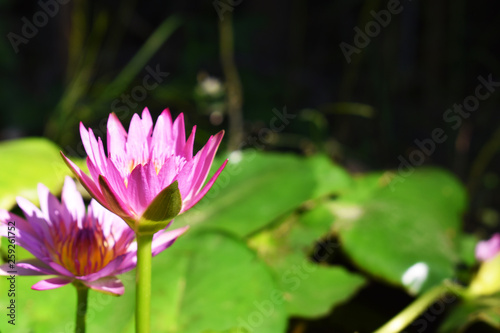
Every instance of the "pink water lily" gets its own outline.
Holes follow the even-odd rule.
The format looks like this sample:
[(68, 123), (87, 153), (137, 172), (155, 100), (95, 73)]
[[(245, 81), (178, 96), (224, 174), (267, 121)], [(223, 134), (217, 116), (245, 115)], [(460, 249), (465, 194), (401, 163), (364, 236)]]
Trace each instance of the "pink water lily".
[(63, 155), (65, 161), (92, 196), (107, 208), (121, 217), (137, 232), (140, 219), (155, 199), (164, 189), (177, 182), (182, 202), (179, 214), (191, 208), (203, 197), (212, 186), (228, 161), (224, 162), (211, 179), (204, 185), (218, 147), (223, 137), (223, 131), (209, 138), (204, 147), (193, 157), (193, 148), (196, 126), (186, 141), (184, 118), (182, 112), (173, 122), (168, 108), (162, 112), (153, 129), (153, 121), (147, 108), (142, 111), (142, 119), (137, 113), (132, 117), (128, 134), (114, 113), (110, 114), (107, 125), (107, 156), (100, 138), (96, 139), (92, 129), (87, 129), (80, 123), (80, 133), (87, 155), (87, 165), (90, 173), (90, 177)]
[(487, 261), (493, 258), (500, 253), (500, 233), (495, 233), (489, 240), (481, 241), (478, 243), (475, 250), (476, 258), (481, 261)]
[[(93, 199), (86, 210), (82, 197), (76, 188), (75, 182), (68, 176), (64, 184), (61, 203), (42, 183), (38, 187), (40, 209), (26, 199), (18, 197), (17, 202), (26, 219), (20, 217), (5, 210), (0, 210), (0, 236), (15, 238), (15, 244), (24, 248), (36, 257), (14, 263), (7, 263), (0, 266), (0, 275), (11, 275), (13, 270), (18, 275), (55, 275), (55, 277), (40, 281), (31, 287), (36, 290), (54, 289), (78, 281), (90, 288), (101, 292), (119, 295), (124, 292), (123, 283), (115, 276), (135, 268), (137, 261), (137, 244), (134, 239), (135, 234), (120, 218), (103, 207)], [(186, 227), (169, 231), (163, 230), (155, 234), (152, 245), (152, 252), (155, 256), (170, 245), (187, 229)]]

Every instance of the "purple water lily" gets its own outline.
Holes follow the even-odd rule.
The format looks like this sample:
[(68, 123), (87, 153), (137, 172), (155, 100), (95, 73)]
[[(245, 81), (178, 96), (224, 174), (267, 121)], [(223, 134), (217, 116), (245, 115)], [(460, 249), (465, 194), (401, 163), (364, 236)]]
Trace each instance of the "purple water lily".
[[(0, 210), (0, 236), (8, 237), (8, 226), (15, 226), (15, 242), (33, 254), (35, 258), (17, 262), (15, 268), (18, 275), (55, 275), (56, 277), (40, 281), (33, 285), (32, 289), (39, 290), (54, 289), (78, 280), (89, 288), (106, 293), (120, 295), (124, 292), (123, 283), (115, 276), (135, 268), (137, 261), (137, 246), (134, 232), (125, 224), (121, 218), (110, 212), (93, 199), (86, 211), (82, 197), (76, 188), (75, 182), (68, 176), (64, 184), (61, 203), (44, 185), (39, 184), (38, 191), (41, 209), (24, 198), (18, 197), (16, 202), (24, 213), (26, 220), (5, 210)], [(188, 227), (184, 227), (170, 231), (162, 230), (155, 234), (152, 245), (153, 256), (169, 247)], [(12, 270), (8, 263), (0, 266), (0, 275), (10, 275)]]

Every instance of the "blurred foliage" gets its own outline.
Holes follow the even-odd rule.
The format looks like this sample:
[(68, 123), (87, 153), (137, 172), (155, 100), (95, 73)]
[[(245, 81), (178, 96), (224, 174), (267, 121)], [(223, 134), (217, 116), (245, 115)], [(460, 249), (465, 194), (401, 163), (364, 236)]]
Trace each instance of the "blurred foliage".
[[(61, 158), (58, 146), (44, 138), (28, 138), (19, 140), (0, 142), (0, 208), (10, 210), (16, 205), (16, 196), (22, 196), (36, 204), (38, 203), (37, 184), (42, 183), (46, 185), (52, 193), (59, 194), (62, 187), (64, 176), (72, 174)], [(78, 159), (74, 162), (86, 169), (85, 163)]]

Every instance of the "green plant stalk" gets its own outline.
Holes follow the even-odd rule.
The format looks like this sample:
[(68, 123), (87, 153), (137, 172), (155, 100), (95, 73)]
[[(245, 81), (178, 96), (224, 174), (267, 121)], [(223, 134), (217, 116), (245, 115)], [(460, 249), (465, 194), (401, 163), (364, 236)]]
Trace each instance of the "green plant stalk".
[(108, 84), (106, 88), (99, 98), (100, 101), (115, 97), (121, 93), (133, 80), (136, 75), (140, 72), (156, 52), (163, 46), (165, 42), (175, 31), (181, 24), (181, 20), (177, 15), (172, 15), (164, 20), (157, 29), (153, 32), (140, 49), (127, 64), (114, 80)]
[(151, 273), (152, 251), (152, 244), (153, 234), (141, 234), (137, 233), (137, 258), (136, 281), (136, 333), (150, 333), (150, 319), (151, 297)]
[(450, 286), (447, 284), (443, 284), (431, 289), (422, 295), (409, 305), (402, 311), (394, 317), (388, 322), (373, 333), (396, 333), (401, 331), (410, 324), (431, 305), (446, 293), (450, 291)]
[(85, 333), (86, 327), (86, 318), (88, 302), (88, 292), (89, 288), (79, 282), (74, 284), (76, 288), (77, 292), (77, 301), (76, 320), (76, 324), (75, 333)]

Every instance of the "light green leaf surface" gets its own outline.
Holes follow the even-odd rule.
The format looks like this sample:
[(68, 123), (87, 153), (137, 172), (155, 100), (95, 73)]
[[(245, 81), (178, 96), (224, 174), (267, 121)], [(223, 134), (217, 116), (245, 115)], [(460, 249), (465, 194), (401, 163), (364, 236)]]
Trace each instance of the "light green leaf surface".
[[(455, 266), (460, 260), (457, 252), (461, 227), (461, 219), (466, 207), (465, 188), (446, 171), (435, 169), (420, 169), (398, 183), (393, 182), (384, 174), (360, 180), (361, 185), (352, 188), (359, 193), (351, 193), (330, 205), (332, 212), (337, 215), (336, 226), (339, 232), (345, 251), (360, 268), (378, 277), (396, 285), (404, 285), (410, 293), (417, 293), (439, 283), (444, 279), (454, 277)], [(402, 277), (407, 274), (404, 283)]]
[(62, 188), (64, 180), (64, 176), (71, 175), (70, 171), (62, 160), (59, 147), (47, 139), (41, 138), (27, 138), (23, 139), (0, 142), (0, 208), (8, 210), (15, 206), (16, 202), (15, 200), (16, 196), (22, 196), (35, 203), (38, 203), (37, 184), (42, 183), (46, 185), (52, 193), (58, 194)]
[[(237, 332), (240, 327), (242, 332), (246, 328), (248, 332), (271, 333), (285, 332), (287, 323), (286, 312), (282, 301), (275, 302), (271, 295), (279, 290), (269, 270), (243, 242), (223, 234), (212, 232), (200, 234), (191, 233), (182, 237), (170, 248), (153, 259), (152, 296), (152, 332), (184, 333), (217, 332)], [(71, 285), (51, 291), (34, 291), (29, 289), (31, 285), (40, 279), (36, 277), (16, 277), (16, 316), (17, 320), (15, 330), (8, 326), (5, 320), (0, 321), (0, 330), (11, 332), (64, 332), (74, 330), (73, 326), (76, 297), (76, 292)], [(125, 295), (118, 297), (110, 296), (91, 291), (90, 295), (87, 325), (89, 332), (133, 332), (134, 320), (135, 277), (133, 271), (120, 277), (126, 285)], [(0, 300), (0, 306), (5, 309), (9, 300), (3, 294)], [(7, 280), (3, 277), (0, 281), (1, 291), (7, 290)]]
[[(267, 153), (261, 153), (254, 151), (235, 152), (230, 156), (228, 164), (215, 184), (205, 197), (191, 210), (180, 216), (176, 220), (179, 225), (189, 224), (194, 227), (200, 226), (220, 228), (239, 236), (246, 236), (264, 227), (281, 216), (292, 211), (308, 200), (317, 198), (329, 193), (336, 193), (346, 189), (349, 185), (350, 177), (343, 169), (330, 163), (327, 158), (320, 156), (309, 158), (304, 158), (289, 154)], [(218, 159), (213, 163), (212, 174), (222, 163), (223, 159)]]
[(365, 279), (357, 274), (349, 272), (341, 266), (328, 266), (311, 261), (314, 260), (320, 262), (324, 261), (339, 248), (321, 240), (329, 234), (333, 218), (332, 214), (321, 204), (301, 215), (295, 214), (291, 216), (284, 222), (273, 229), (264, 231), (256, 235), (249, 240), (249, 244), (258, 251), (261, 257), (273, 270), (282, 291), (288, 315), (309, 318), (317, 318), (328, 314), (331, 309), (352, 297), (365, 283)]

